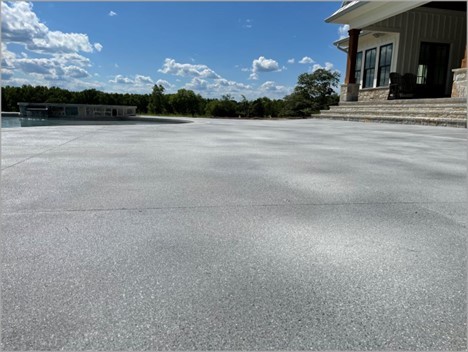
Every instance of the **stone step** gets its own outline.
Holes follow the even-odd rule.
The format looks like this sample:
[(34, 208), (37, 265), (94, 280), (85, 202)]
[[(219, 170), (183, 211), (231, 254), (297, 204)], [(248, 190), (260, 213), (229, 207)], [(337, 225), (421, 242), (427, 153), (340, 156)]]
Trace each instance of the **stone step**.
[(466, 119), (467, 115), (467, 111), (458, 110), (436, 109), (428, 110), (430, 109), (382, 109), (358, 108), (343, 107), (341, 108), (332, 108), (329, 110), (323, 110), (319, 113), (323, 115), (348, 115), (371, 116), (391, 116), (414, 117), (424, 116), (430, 118), (436, 118), (438, 117), (445, 118)]
[(370, 105), (366, 104), (366, 105), (359, 104), (353, 105), (350, 104), (330, 106), (331, 110), (347, 109), (366, 110), (372, 110), (370, 109), (379, 110), (404, 111), (417, 110), (424, 110), (428, 111), (435, 110), (460, 111), (467, 111), (467, 104), (431, 104), (433, 105), (425, 104), (403, 105), (404, 104), (398, 105), (394, 104), (390, 105), (381, 104), (375, 103), (377, 104)]
[(467, 127), (467, 98), (438, 98), (436, 99), (403, 99), (376, 101), (341, 102), (336, 106), (331, 106), (329, 110), (322, 110), (319, 115), (314, 115), (311, 117), (318, 118), (371, 122), (403, 123), (406, 124), (417, 124), (462, 127)]
[(429, 104), (432, 105), (434, 104), (438, 105), (447, 104), (463, 104), (466, 108), (467, 98), (426, 98), (424, 99), (402, 99), (371, 101), (344, 102), (340, 102), (339, 105), (425, 105)]
[(311, 116), (312, 118), (325, 119), (330, 119), (351, 121), (388, 123), (392, 123), (422, 125), (430, 125), (441, 126), (467, 128), (467, 119), (457, 119), (437, 117), (438, 118), (431, 118), (423, 116), (413, 117), (395, 116), (389, 115), (377, 116), (373, 117), (369, 116), (351, 115), (328, 115), (316, 114)]

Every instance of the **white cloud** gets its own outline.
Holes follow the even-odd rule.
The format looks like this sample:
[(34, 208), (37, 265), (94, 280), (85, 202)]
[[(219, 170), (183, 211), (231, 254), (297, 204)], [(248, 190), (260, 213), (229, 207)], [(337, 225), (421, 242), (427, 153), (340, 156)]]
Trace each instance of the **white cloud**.
[(206, 80), (205, 80), (196, 77), (191, 80), (192, 81), (184, 86), (188, 89), (199, 90), (203, 91), (210, 90), (210, 93), (216, 93), (220, 95), (231, 93), (238, 92), (251, 89), (251, 86), (245, 84), (222, 78), (214, 79), (212, 83), (210, 83)]
[(192, 90), (197, 91), (204, 91), (208, 89), (208, 81), (201, 79), (197, 77), (194, 77), (191, 81), (191, 82), (186, 84), (184, 88)]
[(2, 1), (1, 4), (1, 13), (2, 21), (1, 25), (2, 33), (2, 41), (22, 43), (32, 42), (33, 38), (38, 38), (45, 37), (48, 31), (47, 26), (40, 22), (37, 16), (32, 10), (32, 3), (24, 2), (13, 2), (9, 3)]
[(110, 11), (108, 14), (108, 16), (112, 17), (117, 15), (117, 13), (113, 11)]
[(349, 25), (347, 24), (343, 25), (340, 25), (338, 29), (339, 39), (343, 39), (347, 37), (348, 37)]
[(81, 51), (86, 52), (93, 52), (93, 47), (89, 41), (87, 34), (77, 33), (65, 33), (58, 31), (49, 31), (45, 37), (41, 38), (34, 38), (31, 43), (27, 43), (26, 46), (28, 50), (44, 53), (56, 53), (77, 52)]
[(1, 73), (1, 79), (4, 80), (8, 80), (12, 78), (13, 76), (13, 71), (11, 70), (2, 68)]
[(252, 72), (249, 78), (255, 80), (259, 79), (258, 78), (258, 73), (261, 72), (265, 72), (280, 71), (278, 62), (272, 59), (268, 59), (261, 55), (258, 59), (254, 59), (252, 63), (252, 68), (251, 72)]
[(251, 29), (253, 26), (253, 20), (249, 19), (245, 19), (244, 21), (240, 20), (242, 23), (242, 28), (249, 29)]
[(27, 74), (34, 74), (37, 79), (52, 80), (66, 80), (70, 78), (83, 78), (91, 76), (88, 71), (82, 67), (74, 65), (70, 65), (70, 61), (67, 61), (67, 58), (59, 58), (53, 57), (51, 58), (21, 58), (14, 61), (15, 68), (20, 71)]
[(64, 33), (60, 31), (52, 31), (43, 23), (41, 23), (37, 16), (33, 11), (33, 3), (20, 1), (8, 3), (1, 1), (2, 31), (2, 41), (9, 43), (16, 43), (23, 44), (28, 50), (43, 53), (56, 53), (77, 52), (81, 51), (86, 52), (92, 52), (93, 48), (86, 34), (78, 33)]
[(268, 95), (271, 97), (281, 98), (289, 94), (293, 91), (293, 87), (288, 87), (281, 85), (279, 85), (272, 81), (267, 81), (259, 87), (259, 91), (264, 95)]
[(220, 76), (207, 66), (200, 64), (178, 63), (173, 59), (169, 58), (166, 58), (163, 65), (161, 69), (157, 71), (165, 74), (171, 74), (185, 77), (189, 76), (203, 78), (220, 78)]
[(333, 64), (329, 62), (325, 62), (325, 69), (328, 70), (332, 70), (334, 66)]
[(156, 81), (156, 85), (161, 85), (167, 90), (172, 88), (175, 87), (175, 86), (166, 80), (165, 80), (160, 79)]
[(148, 76), (144, 76), (140, 75), (137, 74), (135, 77), (135, 83), (140, 84), (152, 84), (154, 83), (152, 79)]
[(112, 79), (107, 82), (115, 84), (114, 88), (118, 90), (120, 89), (119, 87), (123, 85), (127, 87), (125, 89), (134, 91), (135, 92), (148, 92), (154, 84), (154, 81), (149, 76), (145, 76), (137, 74), (133, 77), (129, 77), (118, 74)]
[[(318, 69), (325, 69), (331, 71), (332, 71), (334, 66), (333, 64), (329, 62), (325, 62), (325, 66), (319, 65), (321, 64), (314, 64), (311, 70), (312, 73)], [(335, 69), (334, 71), (336, 71)]]
[(76, 53), (69, 53), (65, 54), (54, 54), (53, 57), (54, 60), (62, 65), (73, 65), (81, 67), (87, 67), (91, 66), (91, 64), (90, 59)]
[(295, 59), (293, 58), (290, 59), (289, 58), (287, 62), (290, 64), (294, 64), (295, 63)]
[(109, 80), (110, 83), (123, 84), (133, 84), (135, 83), (134, 80), (133, 80), (129, 78), (119, 74), (118, 76), (117, 74), (113, 80)]
[(6, 68), (14, 68), (14, 62), (16, 59), (16, 54), (8, 50), (7, 46), (6, 44), (2, 42), (1, 45), (1, 64), (2, 70)]
[(103, 46), (99, 43), (94, 43), (94, 48), (99, 52), (102, 50)]
[(185, 84), (184, 88), (189, 89), (201, 94), (206, 97), (218, 98), (223, 95), (227, 95), (227, 94), (240, 97), (242, 95), (248, 95), (253, 93), (251, 86), (246, 84), (230, 80), (223, 78), (217, 78), (210, 82), (210, 81), (196, 77), (194, 77), (189, 83)]
[(2, 71), (5, 71), (4, 78), (16, 82), (22, 81), (13, 77), (16, 74), (22, 75), (27, 75), (30, 84), (41, 85), (48, 85), (49, 82), (70, 82), (78, 78), (85, 78), (90, 76), (90, 73), (85, 69), (91, 65), (89, 59), (77, 53), (71, 53), (59, 54), (55, 53), (47, 57), (42, 57), (30, 58), (26, 55), (22, 54), (20, 58), (8, 50), (7, 44), (2, 43), (2, 62), (1, 60)]
[(4, 78), (4, 71), (2, 68), (1, 76), (2, 80), (6, 80), (8, 81), (8, 85), (15, 86), (30, 85), (32, 84), (30, 79), (19, 78), (15, 78), (11, 76), (8, 72)]
[(31, 59), (27, 58), (21, 58), (16, 60), (14, 64), (16, 68), (26, 73), (35, 73), (43, 75), (47, 75), (54, 76), (63, 75), (64, 71), (61, 67), (55, 64), (51, 59), (43, 58), (35, 58)]
[(218, 79), (215, 79), (214, 82), (213, 86), (216, 88), (221, 87), (228, 87), (232, 90), (252, 89), (251, 88), (251, 87), (252, 86), (241, 83), (229, 80), (222, 78)]
[(65, 67), (64, 72), (65, 70), (65, 75), (70, 77), (77, 78), (82, 78), (89, 77), (90, 75), (85, 69), (75, 66), (67, 66), (69, 67)]
[(103, 90), (103, 84), (99, 82), (93, 82), (85, 81), (78, 79), (74, 79), (73, 81), (67, 82), (64, 84), (67, 89), (75, 91), (78, 91), (86, 89), (92, 89), (92, 88), (96, 89)]
[(310, 64), (316, 62), (313, 59), (307, 56), (303, 57), (299, 62), (301, 64)]

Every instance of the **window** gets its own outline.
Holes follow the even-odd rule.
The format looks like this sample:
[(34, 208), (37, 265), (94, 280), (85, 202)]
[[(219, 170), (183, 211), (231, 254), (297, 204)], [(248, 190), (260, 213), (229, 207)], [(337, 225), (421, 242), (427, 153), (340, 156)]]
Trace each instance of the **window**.
[(417, 84), (426, 84), (427, 76), (427, 65), (421, 64), (418, 65), (417, 78)]
[(363, 84), (363, 88), (373, 87), (373, 84), (375, 74), (376, 54), (376, 48), (366, 50), (365, 55), (364, 69)]
[(78, 115), (78, 107), (74, 106), (70, 106), (72, 107), (66, 107), (65, 110), (65, 114), (68, 116), (73, 116)]
[(389, 77), (392, 55), (393, 44), (389, 44), (380, 47), (379, 63), (378, 67), (378, 71), (377, 86), (385, 86), (389, 84)]
[(362, 52), (358, 52), (356, 57), (355, 76), (355, 82), (360, 84), (362, 65)]

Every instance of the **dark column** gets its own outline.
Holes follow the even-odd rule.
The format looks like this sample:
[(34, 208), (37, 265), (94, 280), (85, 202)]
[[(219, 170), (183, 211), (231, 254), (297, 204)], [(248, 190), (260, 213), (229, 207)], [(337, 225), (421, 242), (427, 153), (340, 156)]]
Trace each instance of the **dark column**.
[(347, 61), (347, 67), (346, 71), (345, 84), (352, 84), (356, 83), (355, 78), (355, 72), (356, 60), (358, 45), (358, 40), (361, 29), (351, 29), (348, 31), (349, 37), (349, 41)]

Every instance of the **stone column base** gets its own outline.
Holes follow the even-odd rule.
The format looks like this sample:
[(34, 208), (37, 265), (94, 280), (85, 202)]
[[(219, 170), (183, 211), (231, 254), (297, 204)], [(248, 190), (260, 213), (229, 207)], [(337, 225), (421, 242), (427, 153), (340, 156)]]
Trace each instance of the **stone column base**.
[(340, 96), (340, 101), (344, 102), (351, 101), (358, 101), (359, 89), (359, 84), (353, 83), (348, 83), (350, 84), (345, 84), (341, 85)]
[(467, 96), (467, 68), (457, 68), (459, 69), (454, 69), (452, 70), (453, 74), (453, 83), (452, 88), (451, 97), (456, 98), (466, 98)]

